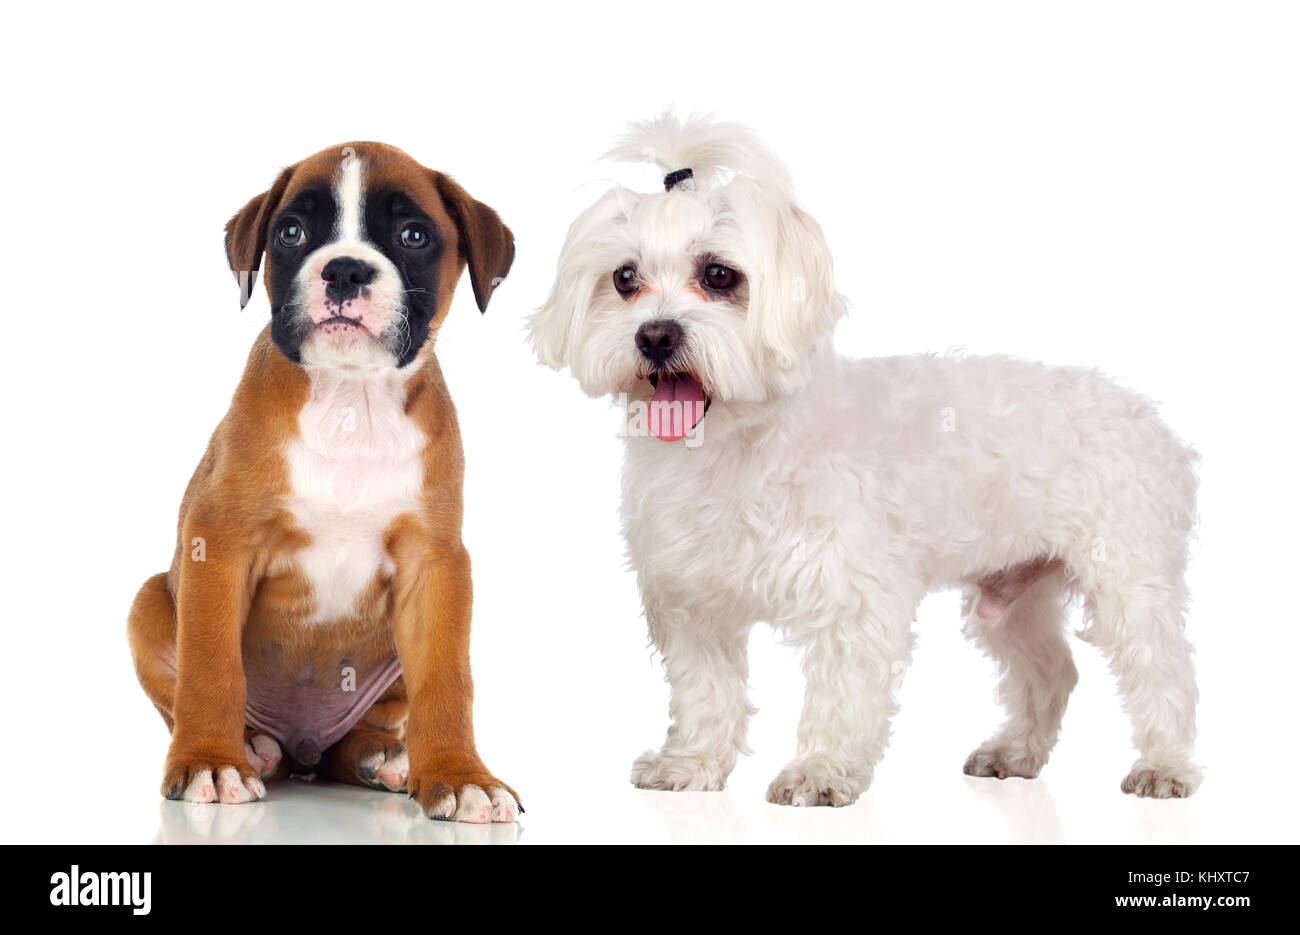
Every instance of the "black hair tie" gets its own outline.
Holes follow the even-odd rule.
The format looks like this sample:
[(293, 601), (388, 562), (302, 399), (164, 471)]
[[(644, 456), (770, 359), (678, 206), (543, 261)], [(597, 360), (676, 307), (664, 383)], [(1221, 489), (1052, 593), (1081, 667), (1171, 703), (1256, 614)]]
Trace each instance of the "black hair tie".
[(683, 182), (693, 177), (693, 170), (689, 168), (684, 168), (668, 173), (664, 178), (664, 183), (665, 191), (670, 191)]

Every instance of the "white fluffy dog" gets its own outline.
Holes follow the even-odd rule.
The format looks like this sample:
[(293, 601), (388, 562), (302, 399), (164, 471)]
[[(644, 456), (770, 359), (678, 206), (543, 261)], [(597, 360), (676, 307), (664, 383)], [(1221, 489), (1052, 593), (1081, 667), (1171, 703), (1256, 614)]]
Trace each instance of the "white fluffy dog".
[(753, 623), (764, 620), (803, 648), (807, 687), (796, 756), (769, 785), (768, 800), (791, 805), (846, 805), (867, 788), (887, 742), (896, 681), (910, 658), (912, 621), (922, 596), (936, 588), (963, 587), (966, 633), (998, 662), (1008, 720), (964, 765), (969, 775), (1035, 777), (1049, 757), (1076, 674), (1064, 633), (1067, 598), (1082, 595), (1088, 626), (1081, 635), (1107, 653), (1132, 720), (1139, 758), (1121, 784), (1124, 792), (1159, 798), (1188, 796), (1201, 778), (1191, 758), (1197, 693), (1183, 619), (1188, 541), (1194, 523), (1195, 455), (1160, 421), (1152, 404), (1091, 370), (1054, 368), (1004, 357), (841, 359), (832, 351), (832, 331), (845, 309), (819, 225), (794, 202), (786, 171), (745, 128), (700, 118), (682, 123), (668, 115), (634, 127), (614, 154), (654, 162), (666, 172), (665, 191), (645, 195), (617, 186), (572, 224), (549, 299), (530, 322), (531, 343), (544, 364), (569, 368), (588, 395), (621, 398), (630, 414), (623, 488), (623, 521), (651, 635), (662, 654), (671, 688), (671, 723), (664, 746), (635, 760), (631, 780), (645, 789), (720, 790), (746, 744), (746, 638)]

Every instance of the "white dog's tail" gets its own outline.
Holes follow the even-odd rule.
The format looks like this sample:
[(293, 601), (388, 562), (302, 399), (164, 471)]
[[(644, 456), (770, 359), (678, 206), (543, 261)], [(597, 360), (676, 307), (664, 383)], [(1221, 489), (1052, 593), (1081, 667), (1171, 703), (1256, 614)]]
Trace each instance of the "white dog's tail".
[(709, 188), (723, 184), (735, 173), (747, 175), (766, 185), (788, 191), (792, 188), (788, 171), (748, 127), (738, 123), (715, 121), (711, 115), (693, 116), (683, 121), (669, 111), (656, 118), (632, 124), (606, 157), (632, 161), (647, 161), (657, 165), (665, 172), (665, 187)]

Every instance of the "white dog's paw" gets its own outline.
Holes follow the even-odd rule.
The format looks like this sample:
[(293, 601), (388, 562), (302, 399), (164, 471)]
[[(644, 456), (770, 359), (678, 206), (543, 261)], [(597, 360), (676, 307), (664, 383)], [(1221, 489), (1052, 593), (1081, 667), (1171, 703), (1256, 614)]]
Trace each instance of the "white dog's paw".
[(245, 753), (248, 763), (256, 770), (262, 779), (266, 779), (274, 774), (282, 759), (282, 752), (278, 743), (271, 736), (264, 734), (254, 734), (248, 731), (245, 742)]
[(1183, 765), (1175, 767), (1160, 767), (1140, 760), (1135, 763), (1127, 777), (1121, 782), (1121, 789), (1124, 793), (1133, 794), (1139, 797), (1163, 799), (1174, 798), (1184, 798), (1190, 796), (1200, 784), (1202, 778), (1200, 769), (1191, 765)]
[(631, 782), (640, 789), (679, 791), (718, 791), (723, 789), (730, 770), (714, 758), (696, 755), (667, 754), (660, 752), (647, 752), (635, 760), (631, 772)]
[(963, 773), (970, 776), (1003, 779), (1014, 777), (1032, 779), (1038, 776), (1043, 765), (1043, 759), (1026, 752), (1001, 745), (986, 744), (973, 751), (963, 765)]
[(800, 807), (815, 806), (841, 807), (852, 804), (871, 783), (870, 771), (864, 773), (822, 760), (796, 761), (787, 765), (768, 787), (766, 800), (775, 804)]

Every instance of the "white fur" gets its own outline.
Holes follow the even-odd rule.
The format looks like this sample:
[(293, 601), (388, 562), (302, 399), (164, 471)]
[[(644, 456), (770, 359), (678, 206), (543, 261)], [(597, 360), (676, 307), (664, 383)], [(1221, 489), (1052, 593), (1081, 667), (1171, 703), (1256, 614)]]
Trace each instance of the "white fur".
[(211, 771), (206, 769), (202, 769), (195, 772), (190, 782), (182, 794), (182, 800), (202, 804), (216, 802), (216, 790)]
[(668, 112), (652, 119), (632, 124), (607, 157), (631, 161), (651, 161), (667, 172), (690, 167), (693, 173), (693, 188), (717, 188), (739, 173), (751, 176), (768, 188), (788, 194), (792, 187), (788, 172), (784, 165), (772, 155), (754, 133), (741, 124), (715, 121), (711, 115), (695, 117), (680, 121)]
[(245, 753), (248, 763), (259, 771), (260, 778), (267, 778), (274, 773), (282, 758), (282, 752), (278, 742), (268, 735), (264, 734), (257, 734), (245, 743)]
[(415, 363), (405, 370), (347, 371), (311, 369), (312, 396), (299, 415), (300, 436), (287, 445), (287, 455), (292, 493), (289, 504), (298, 526), (312, 536), (312, 542), (293, 557), (310, 582), (316, 602), (312, 623), (329, 623), (352, 617), (358, 596), (369, 586), (377, 572), (392, 573), (392, 566), (381, 539), (395, 515), (416, 509), (424, 475), (421, 454), (427, 438), (405, 412), (405, 380), (420, 367)]
[(476, 785), (468, 784), (461, 788), (458, 798), (458, 802), (454, 817), (458, 821), (472, 823), (489, 823), (492, 819), (492, 803), (486, 792)]
[(363, 170), (362, 160), (353, 153), (344, 157), (335, 183), (334, 192), (338, 210), (336, 226), (336, 239), (355, 242), (359, 242), (361, 238), (361, 218), (364, 207)]
[(389, 789), (396, 790), (403, 790), (406, 785), (409, 772), (409, 758), (407, 753), (404, 749), (391, 759), (386, 759), (380, 764), (376, 765), (375, 772), (380, 782)]
[[(260, 793), (256, 793), (246, 786), (237, 769), (232, 766), (228, 766), (218, 770), (216, 777), (216, 784), (217, 800), (224, 804), (243, 804), (260, 797)], [(255, 781), (249, 778), (248, 782), (251, 786)]]
[[(697, 121), (681, 127), (665, 117), (622, 145), (621, 153), (664, 154), (664, 171), (690, 167), (698, 150), (709, 181), (693, 190), (643, 195), (615, 188), (575, 221), (561, 255), (552, 295), (530, 323), (533, 346), (545, 364), (569, 368), (589, 395), (650, 395), (633, 335), (644, 321), (673, 317), (688, 332), (684, 359), (712, 398), (702, 445), (628, 436), (622, 518), (649, 625), (672, 687), (671, 724), (664, 747), (635, 761), (632, 781), (653, 789), (718, 789), (746, 747), (746, 634), (756, 621), (767, 621), (803, 649), (807, 691), (796, 756), (768, 788), (769, 800), (792, 805), (848, 804), (867, 787), (887, 742), (895, 690), (913, 648), (911, 625), (921, 597), (935, 588), (966, 587), (969, 635), (998, 661), (1009, 720), (967, 763), (968, 773), (1036, 776), (1053, 745), (1075, 673), (1062, 632), (1066, 597), (1083, 595), (1088, 639), (1106, 651), (1118, 679), (1140, 757), (1123, 789), (1156, 797), (1190, 794), (1200, 778), (1191, 758), (1196, 690), (1183, 620), (1188, 542), (1194, 523), (1195, 455), (1160, 421), (1152, 404), (1091, 370), (1055, 368), (1009, 358), (915, 357), (847, 361), (831, 351), (831, 333), (845, 306), (833, 287), (829, 254), (816, 224), (791, 201), (784, 175), (751, 139)], [(986, 618), (974, 612), (981, 579), (1041, 558), (1061, 565)], [(689, 280), (700, 254), (719, 256), (746, 275), (749, 303), (700, 299)], [(634, 262), (654, 288), (628, 302), (612, 288), (612, 272)], [(746, 163), (729, 180), (716, 168), (718, 154), (740, 151)]]
[(409, 758), (406, 751), (403, 749), (392, 758), (388, 758), (385, 752), (381, 750), (360, 761), (358, 765), (363, 769), (368, 769), (374, 773), (376, 785), (394, 791), (405, 791), (409, 770)]
[[(375, 371), (392, 367), (409, 348), (409, 331), (403, 300), (404, 288), (399, 270), (374, 244), (364, 238), (362, 219), (365, 205), (364, 162), (355, 153), (343, 157), (332, 187), (337, 219), (330, 238), (321, 242), (306, 259), (295, 276), (293, 303), (299, 327), (308, 332), (299, 350), (304, 364), (318, 368)], [(375, 278), (358, 295), (340, 304), (329, 299), (322, 273), (330, 260), (346, 256), (365, 262), (376, 270)], [(324, 321), (340, 315), (353, 319), (357, 327), (329, 325), (318, 327)]]
[(182, 796), (183, 800), (201, 804), (217, 803), (224, 804), (243, 804), (259, 800), (265, 795), (265, 786), (259, 779), (253, 778), (243, 779), (233, 765), (217, 769), (215, 779), (211, 770), (203, 769), (196, 771)]
[(509, 791), (502, 787), (497, 787), (491, 790), (491, 813), (490, 818), (493, 823), (511, 823), (517, 820), (519, 816), (519, 806)]

